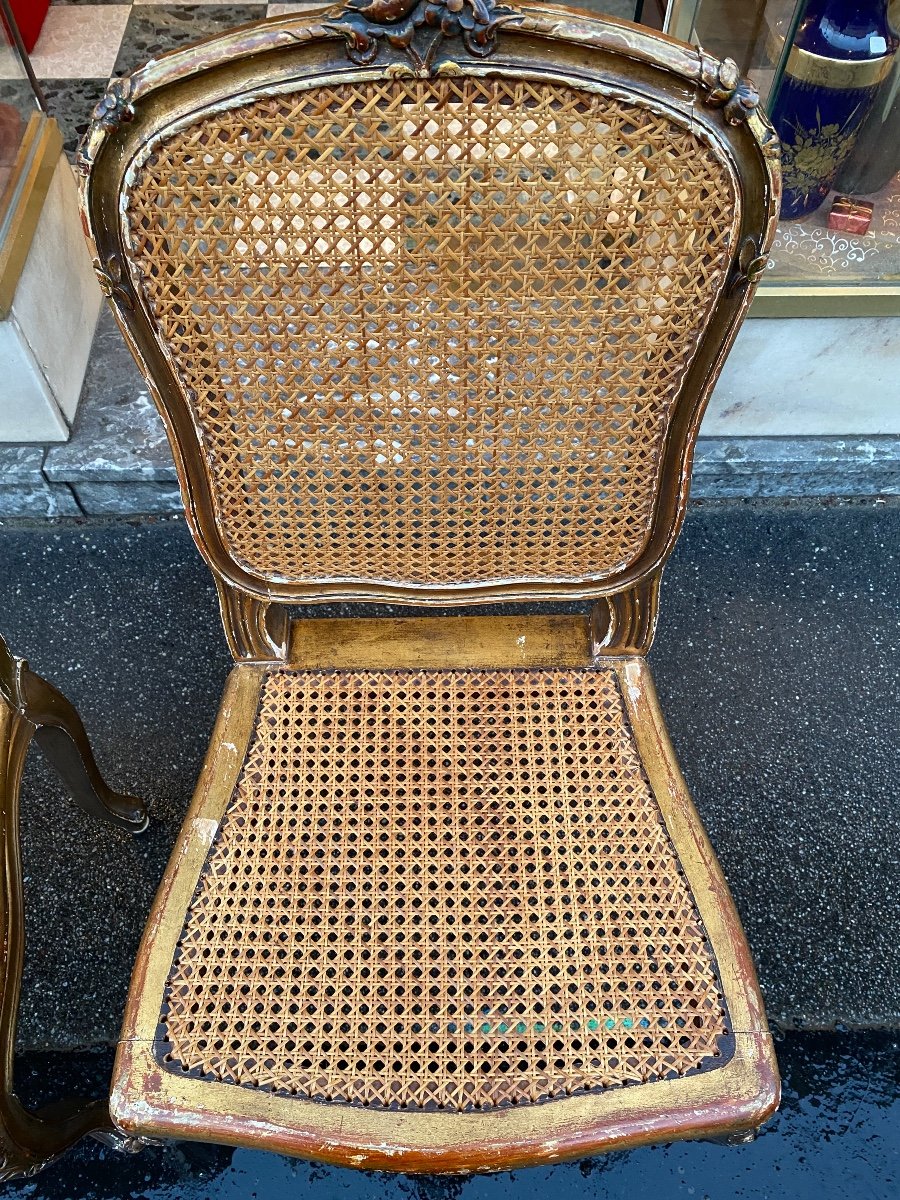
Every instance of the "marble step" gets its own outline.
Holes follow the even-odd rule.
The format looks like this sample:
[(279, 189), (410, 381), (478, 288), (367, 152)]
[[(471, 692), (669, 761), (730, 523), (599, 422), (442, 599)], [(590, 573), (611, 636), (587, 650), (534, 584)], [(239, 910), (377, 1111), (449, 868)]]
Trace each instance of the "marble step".
[[(860, 404), (858, 419), (839, 412), (835, 404), (822, 401), (815, 412), (817, 388), (799, 404), (783, 402), (784, 418), (779, 420), (778, 386), (761, 380), (758, 397), (744, 388), (736, 401), (745, 355), (758, 352), (759, 326), (770, 341), (778, 322), (747, 322), (750, 334), (738, 344), (716, 391), (701, 430), (695, 457), (692, 496), (698, 498), (865, 496), (900, 494), (900, 423), (881, 411), (867, 412)], [(70, 441), (50, 446), (0, 446), (0, 517), (117, 516), (172, 513), (182, 510), (175, 470), (161, 421), (111, 316), (104, 311), (96, 333), (78, 414)], [(860, 432), (853, 435), (837, 431), (855, 419)], [(813, 323), (821, 330), (827, 323)]]

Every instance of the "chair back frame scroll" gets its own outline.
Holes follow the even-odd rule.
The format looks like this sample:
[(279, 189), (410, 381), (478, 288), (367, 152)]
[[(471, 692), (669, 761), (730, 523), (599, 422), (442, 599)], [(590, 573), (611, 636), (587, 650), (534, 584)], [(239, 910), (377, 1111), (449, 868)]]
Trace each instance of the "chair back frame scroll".
[[(491, 0), (351, 0), (350, 6), (272, 19), (156, 59), (127, 79), (112, 81), (80, 150), (83, 214), (98, 276), (168, 426), (191, 530), (217, 581), (226, 632), (237, 660), (280, 660), (290, 653), (286, 604), (334, 601), (458, 605), (492, 602), (596, 600), (592, 637), (597, 655), (644, 653), (654, 633), (660, 573), (684, 519), (694, 442), (706, 403), (766, 263), (780, 192), (777, 138), (733, 62), (630, 24), (548, 5), (499, 6)], [(313, 272), (316, 207), (337, 283), (325, 297)], [(490, 177), (472, 151), (480, 113), (493, 122)], [(381, 198), (367, 171), (376, 150), (394, 173)], [(258, 166), (268, 161), (277, 180), (266, 193)], [(396, 407), (376, 414), (384, 381)], [(279, 233), (291, 216), (307, 242)], [(341, 325), (340, 288), (356, 314)], [(393, 300), (406, 269), (408, 307)], [(335, 201), (340, 171), (353, 177)], [(368, 343), (361, 329), (380, 320)]]

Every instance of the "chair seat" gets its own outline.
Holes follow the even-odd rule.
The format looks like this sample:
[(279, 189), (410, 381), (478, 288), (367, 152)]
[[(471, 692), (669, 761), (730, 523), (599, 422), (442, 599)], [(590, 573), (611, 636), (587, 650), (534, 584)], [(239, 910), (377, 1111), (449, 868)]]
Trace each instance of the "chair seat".
[(494, 1169), (671, 1136), (731, 1133), (759, 1125), (777, 1104), (777, 1076), (752, 965), (728, 892), (672, 756), (642, 659), (584, 667), (343, 669), (241, 666), (233, 672), (198, 792), (150, 920), (132, 987), (113, 1088), (113, 1118), (126, 1131), (259, 1145), (321, 1159), (403, 1170)]

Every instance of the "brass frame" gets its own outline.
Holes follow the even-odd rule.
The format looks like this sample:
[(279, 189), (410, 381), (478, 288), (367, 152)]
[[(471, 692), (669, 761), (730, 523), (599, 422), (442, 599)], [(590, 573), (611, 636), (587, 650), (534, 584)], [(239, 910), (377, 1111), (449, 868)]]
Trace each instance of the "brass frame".
[(689, 42), (700, 6), (701, 0), (668, 0), (664, 26), (664, 31), (671, 36)]
[(759, 288), (750, 315), (756, 318), (784, 318), (799, 317), (820, 318), (837, 317), (900, 316), (900, 285), (891, 282), (866, 284), (859, 283), (809, 284), (786, 281), (782, 283), (767, 283)]
[(62, 153), (63, 141), (57, 121), (36, 109), (29, 120), (6, 191), (11, 210), (0, 223), (6, 225), (6, 232), (0, 244), (0, 320), (6, 319), (11, 309), (16, 289), (30, 249), (47, 194)]
[(100, 776), (83, 726), (75, 709), (55, 688), (29, 668), (26, 661), (14, 658), (0, 637), (0, 870), (0, 934), (4, 943), (0, 973), (0, 1180), (36, 1173), (89, 1133), (124, 1150), (132, 1148), (131, 1140), (122, 1136), (111, 1123), (106, 1100), (63, 1102), (33, 1113), (25, 1110), (13, 1092), (14, 1049), (24, 950), (24, 903), (19, 832), (19, 791), (27, 751), (33, 738), (60, 775), (76, 803), (91, 815), (132, 833), (145, 830), (148, 820), (145, 806), (137, 799), (111, 791)]
[[(753, 318), (810, 318), (888, 316), (900, 315), (900, 285), (889, 278), (882, 282), (842, 281), (839, 275), (834, 283), (809, 282), (786, 280), (762, 281), (755, 296), (750, 313)], [(664, 29), (676, 37), (689, 40), (702, 0), (668, 0)], [(782, 70), (791, 51), (782, 49), (777, 70)]]
[[(127, 79), (112, 80), (79, 153), (84, 223), (100, 281), (164, 419), (171, 442), (190, 528), (216, 579), (227, 636), (235, 659), (246, 661), (284, 660), (289, 638), (287, 615), (272, 602), (391, 601), (416, 605), (599, 598), (607, 651), (645, 651), (655, 625), (658, 576), (680, 530), (686, 507), (693, 448), (706, 403), (760, 277), (774, 232), (780, 187), (778, 139), (757, 106), (758, 96), (729, 60), (722, 63), (698, 49), (629, 24), (568, 9), (531, 4), (514, 11), (471, 0), (472, 11), (488, 13), (488, 42), (447, 40), (427, 27), (428, 2), (373, 0), (368, 4), (268, 20), (158, 58)], [(282, 583), (250, 573), (228, 553), (213, 506), (210, 479), (197, 430), (170, 363), (155, 338), (150, 318), (128, 263), (121, 207), (130, 172), (151, 143), (183, 124), (257, 94), (344, 80), (459, 72), (553, 78), (587, 90), (632, 91), (676, 117), (711, 142), (730, 165), (740, 195), (740, 225), (730, 279), (720, 293), (686, 374), (665, 442), (652, 533), (636, 560), (607, 578), (557, 582), (498, 580), (487, 584), (427, 587), (382, 581)], [(547, 57), (548, 41), (554, 45), (553, 63)]]

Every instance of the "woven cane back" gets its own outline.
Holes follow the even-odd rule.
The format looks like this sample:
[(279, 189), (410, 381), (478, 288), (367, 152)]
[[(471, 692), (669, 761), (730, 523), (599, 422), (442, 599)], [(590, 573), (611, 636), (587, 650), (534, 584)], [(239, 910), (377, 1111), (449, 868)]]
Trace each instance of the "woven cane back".
[[(736, 261), (750, 228), (757, 260), (771, 212), (772, 178), (756, 115), (733, 130), (720, 110), (697, 108), (697, 92), (728, 108), (737, 92), (717, 89), (721, 64), (634, 31), (628, 59), (615, 50), (627, 27), (583, 18), (577, 54), (566, 43), (565, 22), (525, 9), (500, 29), (488, 68), (470, 53), (435, 52), (426, 71), (385, 46), (380, 69), (340, 64), (339, 24), (297, 17), (240, 39), (222, 39), (207, 52), (152, 64), (108, 100), (87, 142), (85, 207), (104, 282), (170, 424), (189, 516), (202, 549), (224, 581), (258, 597), (441, 600), (611, 593), (651, 573), (669, 551), (687, 497), (683, 468), (705, 398), (744, 306), (750, 277)], [(272, 80), (260, 95), (260, 47), (272, 56)], [(598, 65), (583, 64), (592, 37)], [(281, 46), (288, 31), (294, 47), (289, 62)], [(560, 68), (547, 78), (548, 53)]]
[(136, 170), (126, 209), (128, 243), (148, 308), (201, 432), (218, 521), (230, 553), (254, 575), (275, 580), (378, 580), (424, 585), (543, 579), (600, 580), (632, 563), (648, 538), (659, 482), (661, 450), (675, 398), (729, 264), (739, 206), (729, 168), (695, 132), (642, 104), (529, 80), (449, 78), (356, 82), (271, 97), (206, 117), (161, 142)]

